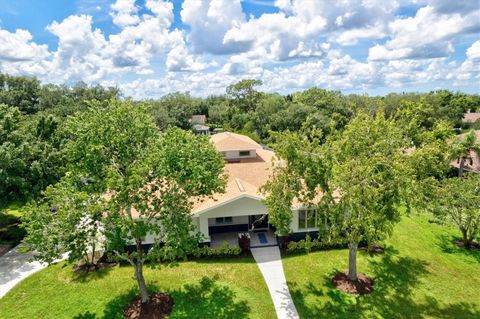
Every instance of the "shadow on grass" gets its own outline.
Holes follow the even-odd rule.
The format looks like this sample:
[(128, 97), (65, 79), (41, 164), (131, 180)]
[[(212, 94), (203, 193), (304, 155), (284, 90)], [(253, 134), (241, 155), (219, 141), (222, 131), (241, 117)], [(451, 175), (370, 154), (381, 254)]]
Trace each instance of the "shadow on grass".
[(73, 281), (83, 283), (89, 282), (89, 281), (103, 278), (104, 277), (109, 273), (111, 269), (113, 269), (118, 266), (107, 267), (90, 271), (88, 272), (77, 272), (79, 273), (74, 272), (72, 268), (73, 268), (72, 264), (68, 263), (66, 263), (61, 267), (66, 268), (64, 267), (69, 267), (73, 273), (72, 278)]
[[(395, 256), (399, 253), (389, 247), (380, 258), (370, 259), (370, 263), (373, 273), (369, 274), (374, 279), (374, 291), (371, 295), (357, 296), (345, 294), (334, 287), (331, 282), (331, 278), (335, 272), (325, 276), (322, 288), (318, 288), (312, 282), (301, 288), (295, 283), (289, 283), (291, 293), (295, 304), (301, 316), (307, 318), (349, 318), (353, 319), (378, 317), (387, 318), (415, 319), (427, 316), (445, 319), (467, 319), (480, 318), (480, 311), (477, 305), (469, 303), (455, 303), (444, 307), (434, 298), (429, 296), (423, 301), (415, 300), (414, 291), (428, 272), (427, 268), (428, 263), (420, 259), (400, 256)], [(312, 301), (319, 298), (326, 299), (326, 302)]]
[(474, 259), (478, 262), (480, 262), (480, 250), (476, 249), (469, 249), (462, 247), (457, 246), (454, 242), (462, 240), (458, 237), (449, 235), (442, 234), (437, 236), (438, 241), (440, 248), (444, 253), (451, 254), (457, 254), (466, 256), (470, 257)]
[[(174, 306), (173, 311), (169, 318), (174, 319), (226, 318), (238, 319), (249, 317), (250, 309), (245, 301), (235, 301), (236, 294), (232, 289), (217, 282), (217, 278), (212, 278), (204, 277), (197, 283), (184, 285), (180, 290), (168, 291), (174, 299)], [(74, 317), (76, 319), (123, 318), (123, 309), (138, 293), (136, 289), (131, 289), (130, 291), (112, 300), (106, 305), (103, 316), (99, 317), (89, 311)], [(149, 286), (149, 291), (159, 291), (160, 289), (155, 286)]]

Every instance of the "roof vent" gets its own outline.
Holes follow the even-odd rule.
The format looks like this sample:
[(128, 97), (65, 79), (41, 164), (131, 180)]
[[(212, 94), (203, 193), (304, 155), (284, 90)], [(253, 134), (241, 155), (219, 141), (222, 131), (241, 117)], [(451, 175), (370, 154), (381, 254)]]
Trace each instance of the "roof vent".
[(239, 192), (245, 192), (245, 190), (242, 184), (240, 179), (239, 178), (235, 178), (235, 181), (239, 190), (241, 191)]

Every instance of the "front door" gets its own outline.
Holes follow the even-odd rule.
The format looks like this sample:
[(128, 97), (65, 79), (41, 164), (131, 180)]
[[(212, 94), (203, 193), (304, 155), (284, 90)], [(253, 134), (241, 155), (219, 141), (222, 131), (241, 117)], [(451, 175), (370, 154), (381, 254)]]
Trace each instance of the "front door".
[(256, 230), (268, 230), (268, 215), (250, 215), (249, 218), (249, 229), (253, 231)]

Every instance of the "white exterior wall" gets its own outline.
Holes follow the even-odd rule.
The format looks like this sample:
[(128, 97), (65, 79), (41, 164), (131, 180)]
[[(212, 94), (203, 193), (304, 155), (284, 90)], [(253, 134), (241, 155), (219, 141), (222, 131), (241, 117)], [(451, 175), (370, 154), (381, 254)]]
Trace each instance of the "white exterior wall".
[(249, 151), (251, 155), (247, 156), (240, 156), (240, 150), (230, 151), (222, 152), (224, 155), (224, 159), (228, 159), (226, 160), (233, 159), (254, 158), (256, 157), (256, 150), (254, 149), (250, 149), (252, 150), (241, 150), (243, 151)]
[(292, 212), (292, 217), (291, 228), (292, 232), (298, 232), (298, 209), (293, 209)]
[(234, 220), (240, 220), (235, 217), (243, 216), (247, 219), (245, 223), (248, 223), (248, 215), (266, 214), (267, 212), (266, 206), (259, 200), (247, 197), (243, 197), (221, 206), (212, 209), (203, 213), (198, 216), (199, 220), (199, 230), (209, 242), (210, 238), (208, 229), (209, 225), (209, 219), (219, 217), (234, 217)]
[[(248, 216), (234, 216), (236, 217), (232, 217), (232, 223), (216, 223), (215, 217), (213, 218), (209, 218), (208, 221), (208, 226), (220, 226), (231, 225), (248, 224), (249, 220)], [(216, 216), (219, 217), (231, 217), (231, 216), (226, 215), (224, 216)]]

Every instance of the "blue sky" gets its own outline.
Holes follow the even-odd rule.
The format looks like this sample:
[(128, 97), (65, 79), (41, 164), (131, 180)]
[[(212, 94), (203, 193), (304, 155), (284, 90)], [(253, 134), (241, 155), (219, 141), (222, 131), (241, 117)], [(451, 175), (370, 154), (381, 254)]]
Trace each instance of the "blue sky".
[(255, 78), (263, 81), (262, 90), (284, 94), (314, 86), (351, 93), (385, 94), (391, 91), (425, 91), (442, 88), (473, 93), (480, 93), (480, 6), (478, 0), (392, 0), (344, 0), (340, 1), (302, 0), (170, 0), (80, 0), (68, 1), (0, 0), (0, 72), (16, 75), (36, 76), (44, 82), (73, 84), (79, 81), (118, 87), (127, 95), (137, 98), (159, 97), (170, 92), (187, 91), (199, 96), (223, 93), (226, 86), (243, 78)]

